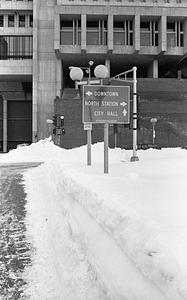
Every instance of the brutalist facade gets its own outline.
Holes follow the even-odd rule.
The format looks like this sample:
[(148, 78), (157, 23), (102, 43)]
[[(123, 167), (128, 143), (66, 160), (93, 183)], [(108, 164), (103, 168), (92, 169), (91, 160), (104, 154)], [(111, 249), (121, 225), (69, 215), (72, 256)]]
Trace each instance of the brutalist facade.
[[(5, 152), (21, 143), (27, 143), (34, 142), (49, 135), (47, 120), (51, 120), (54, 113), (64, 114), (65, 118), (66, 133), (61, 139), (61, 146), (68, 148), (79, 146), (86, 143), (86, 134), (83, 129), (81, 107), (81, 93), (74, 89), (75, 83), (69, 78), (69, 66), (88, 67), (90, 61), (95, 62), (91, 68), (91, 77), (94, 77), (94, 67), (100, 64), (106, 65), (108, 69), (108, 77), (111, 78), (136, 66), (138, 78), (138, 94), (140, 106), (140, 112), (138, 138), (138, 143), (147, 143), (152, 141), (152, 129), (151, 118), (157, 118), (156, 131), (156, 143), (164, 147), (177, 146), (184, 146), (187, 142), (187, 56), (187, 2), (183, 0), (58, 0), (10, 1), (0, 0), (0, 7), (0, 141), (1, 150)], [(132, 130), (119, 124), (117, 145), (121, 147), (132, 147)], [(93, 142), (101, 141), (103, 137), (102, 124), (93, 125)], [(113, 124), (110, 128), (110, 145), (114, 146)], [(114, 80), (111, 85), (120, 85), (125, 83)], [(85, 77), (89, 75), (85, 72)]]

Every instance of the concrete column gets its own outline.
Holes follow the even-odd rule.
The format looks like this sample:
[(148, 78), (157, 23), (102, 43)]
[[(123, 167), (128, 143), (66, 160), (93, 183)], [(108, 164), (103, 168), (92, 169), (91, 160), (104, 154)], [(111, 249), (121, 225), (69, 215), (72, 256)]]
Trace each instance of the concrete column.
[(148, 67), (148, 78), (158, 78), (158, 60), (153, 60)]
[(8, 140), (7, 131), (7, 100), (3, 100), (3, 152), (6, 153), (7, 151), (7, 144)]
[(87, 16), (83, 14), (82, 16), (81, 14), (81, 50), (84, 52), (86, 52), (86, 18)]
[(38, 93), (38, 27), (37, 23), (38, 15), (38, 5), (36, 0), (34, 0), (33, 3), (33, 86), (32, 113), (32, 142), (37, 142), (38, 138), (37, 127), (37, 121), (38, 105), (37, 101)]
[(133, 28), (133, 38), (134, 40), (133, 39), (134, 49), (136, 51), (140, 51), (140, 17), (141, 16), (137, 15), (134, 17)]
[(105, 62), (105, 66), (107, 67), (108, 71), (108, 76), (106, 76), (110, 78), (110, 59), (106, 59)]
[(107, 26), (108, 24), (107, 29), (108, 27), (107, 32), (107, 39), (108, 51), (112, 51), (113, 49), (113, 15), (109, 14), (108, 17), (108, 22)]
[(61, 60), (57, 60), (56, 63), (56, 79), (57, 77), (56, 84), (56, 97), (57, 95), (60, 99), (62, 95), (62, 86), (63, 82), (61, 81), (63, 81), (62, 70), (62, 62)]
[(60, 59), (60, 15), (56, 13), (55, 12), (54, 19), (54, 48), (57, 58)]
[(161, 18), (158, 24), (159, 38), (159, 52), (162, 53), (166, 51), (167, 49), (167, 34), (166, 30), (167, 18), (166, 16), (161, 16)]

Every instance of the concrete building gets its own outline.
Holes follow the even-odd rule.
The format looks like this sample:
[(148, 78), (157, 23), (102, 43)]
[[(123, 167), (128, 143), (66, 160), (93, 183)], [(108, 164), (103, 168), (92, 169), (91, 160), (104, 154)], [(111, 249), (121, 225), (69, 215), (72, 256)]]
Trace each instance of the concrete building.
[[(0, 0), (0, 7), (0, 150), (5, 152), (21, 143), (31, 143), (48, 136), (49, 132), (47, 121), (56, 113), (65, 114), (65, 121), (66, 133), (61, 141), (62, 146), (69, 148), (84, 144), (86, 140), (81, 119), (81, 100), (74, 88), (74, 84), (69, 75), (69, 66), (87, 67), (90, 61), (94, 62), (90, 75), (93, 76), (94, 67), (100, 64), (105, 64), (109, 71), (108, 77), (112, 77), (136, 66), (138, 71), (138, 93), (140, 97), (142, 122), (138, 138), (140, 142), (150, 142), (151, 136), (150, 118), (154, 117), (158, 118), (157, 131), (158, 142), (163, 146), (178, 146), (187, 144), (187, 8), (187, 0), (39, 0), (16, 0)], [(118, 132), (119, 146), (131, 144), (132, 131), (119, 125)], [(102, 141), (102, 130), (101, 125), (95, 125), (93, 132), (93, 141)], [(111, 125), (111, 145), (113, 145), (112, 135), (113, 129)], [(123, 84), (113, 80), (113, 84)], [(123, 138), (124, 133), (127, 138), (124, 142)], [(60, 98), (54, 101), (56, 97)]]

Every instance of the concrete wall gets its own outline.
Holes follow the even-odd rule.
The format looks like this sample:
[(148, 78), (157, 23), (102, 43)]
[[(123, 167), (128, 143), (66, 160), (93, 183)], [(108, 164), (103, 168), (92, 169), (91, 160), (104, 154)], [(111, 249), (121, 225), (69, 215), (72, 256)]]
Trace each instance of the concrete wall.
[(141, 129), (139, 132), (139, 142), (147, 142), (152, 140), (152, 126), (150, 122), (151, 118), (157, 118), (156, 131), (156, 142), (162, 146), (166, 147), (175, 146), (182, 146), (187, 145), (187, 80), (169, 79), (148, 79), (144, 80), (138, 79), (138, 93), (140, 96), (140, 113), (141, 117), (140, 124), (142, 124)]
[[(169, 79), (138, 79), (138, 94), (140, 97), (140, 128), (138, 131), (138, 143), (152, 143), (152, 131), (151, 118), (157, 118), (156, 131), (156, 138), (155, 142), (162, 147), (179, 147), (187, 145), (187, 80)], [(65, 148), (71, 148), (80, 146), (86, 144), (86, 133), (83, 128), (82, 117), (82, 101), (75, 90), (71, 90), (66, 95), (66, 99), (60, 99), (55, 102), (55, 113), (63, 114), (65, 118), (65, 122), (66, 134), (61, 139), (61, 146)], [(117, 147), (132, 148), (132, 129), (126, 128), (122, 125), (118, 125), (118, 140)], [(93, 124), (92, 139), (93, 143), (103, 141), (103, 124)], [(110, 134), (110, 147), (114, 147), (115, 142), (113, 125), (111, 125), (109, 130)]]
[(32, 72), (32, 60), (0, 60), (0, 77), (1, 79), (6, 81), (6, 76), (14, 76), (12, 75), (21, 76), (30, 76), (31, 78)]
[[(52, 116), (54, 108), (54, 100), (57, 95), (60, 96), (61, 90), (61, 76), (62, 70), (61, 61), (56, 58), (54, 50), (54, 12), (55, 0), (41, 1), (34, 0), (33, 3), (33, 20), (34, 24), (33, 29), (34, 44), (33, 59), (33, 140), (44, 138), (48, 135), (48, 130), (46, 120), (48, 119), (52, 119)], [(38, 135), (36, 138), (36, 132)]]

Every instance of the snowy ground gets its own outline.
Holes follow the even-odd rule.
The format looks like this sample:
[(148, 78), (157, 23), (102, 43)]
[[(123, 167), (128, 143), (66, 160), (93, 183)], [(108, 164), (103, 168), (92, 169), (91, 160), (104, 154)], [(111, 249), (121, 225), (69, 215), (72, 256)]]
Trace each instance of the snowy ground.
[(27, 198), (27, 222), (28, 240), (33, 244), (33, 263), (25, 272), (24, 277), (28, 282), (26, 293), (33, 300), (105, 300), (172, 300), (187, 299), (187, 167), (187, 151), (178, 148), (157, 150), (138, 151), (140, 162), (130, 162), (132, 150), (110, 149), (109, 154), (109, 174), (104, 174), (103, 157), (103, 144), (99, 143), (92, 146), (92, 166), (86, 166), (86, 146), (70, 150), (61, 149), (46, 139), (30, 146), (22, 147), (0, 156), (0, 163), (31, 161), (45, 162), (38, 167), (30, 170), (24, 175)]

